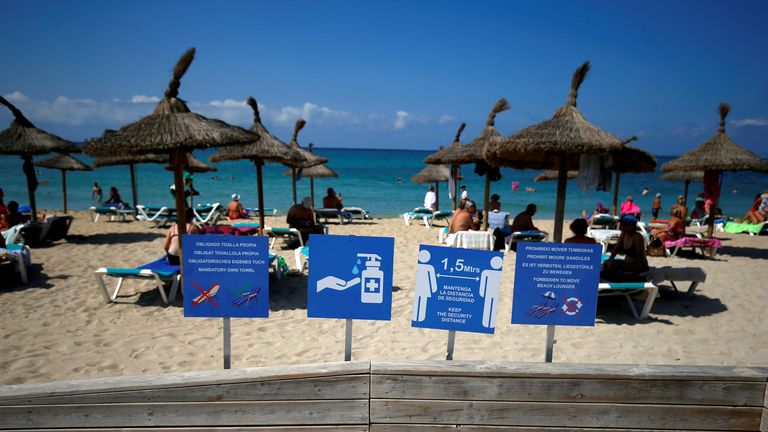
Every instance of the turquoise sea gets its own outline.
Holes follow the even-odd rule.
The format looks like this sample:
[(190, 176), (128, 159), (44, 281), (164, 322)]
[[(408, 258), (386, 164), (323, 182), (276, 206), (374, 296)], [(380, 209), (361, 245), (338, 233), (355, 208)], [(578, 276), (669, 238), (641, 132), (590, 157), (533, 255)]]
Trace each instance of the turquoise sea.
[[(344, 205), (362, 207), (377, 217), (392, 217), (422, 204), (424, 194), (428, 186), (411, 183), (410, 178), (424, 167), (423, 160), (431, 151), (423, 151), (316, 148), (317, 153), (329, 159), (328, 166), (337, 172), (337, 178), (315, 180), (316, 203), (330, 186), (342, 193)], [(194, 202), (228, 202), (232, 193), (238, 193), (246, 207), (257, 207), (255, 166), (249, 161), (215, 163), (218, 172), (195, 175), (194, 186), (202, 193)], [(492, 192), (501, 195), (502, 209), (514, 213), (520, 211), (530, 202), (536, 203), (539, 209), (538, 218), (552, 218), (554, 214), (556, 181), (533, 182), (539, 171), (502, 169), (502, 179), (492, 184)], [(84, 210), (91, 206), (91, 188), (94, 181), (100, 183), (107, 197), (109, 187), (116, 185), (125, 201), (130, 202), (130, 179), (127, 165), (95, 169), (90, 172), (68, 172), (67, 177), (69, 209)], [(620, 202), (630, 193), (648, 216), (651, 200), (655, 192), (661, 192), (663, 209), (668, 209), (675, 197), (683, 192), (684, 183), (661, 180), (658, 172), (646, 174), (626, 174), (621, 177)], [(741, 217), (751, 204), (755, 194), (768, 189), (768, 176), (755, 172), (725, 173), (721, 206), (727, 215)], [(173, 175), (158, 164), (137, 165), (139, 203), (149, 205), (174, 205), (168, 189)], [(286, 168), (276, 164), (267, 164), (264, 169), (265, 207), (277, 208), (283, 216), (291, 204), (291, 179), (283, 174)], [(5, 190), (6, 202), (17, 199), (22, 205), (28, 202), (21, 158), (3, 155), (0, 159), (0, 186)], [(569, 181), (566, 202), (566, 218), (578, 217), (583, 209), (592, 210), (598, 200), (607, 205), (612, 201), (612, 192), (581, 191), (575, 181)], [(39, 209), (61, 209), (61, 171), (38, 168), (40, 184), (36, 196)], [(462, 171), (470, 196), (482, 205), (483, 178), (473, 173), (474, 166), (464, 165)], [(303, 178), (298, 185), (298, 198), (309, 195), (309, 178)], [(446, 184), (442, 182), (440, 192), (441, 208), (450, 208)], [(701, 184), (691, 183), (688, 201), (704, 188)], [(213, 149), (194, 153), (200, 160), (207, 161)], [(658, 156), (658, 167), (674, 157)], [(519, 182), (521, 191), (513, 193), (511, 185), (513, 181)], [(87, 162), (92, 159), (81, 154), (74, 157)], [(646, 187), (654, 191), (645, 196), (640, 195)], [(536, 192), (525, 192), (525, 187), (534, 187)], [(41, 160), (49, 156), (43, 155), (34, 159)]]

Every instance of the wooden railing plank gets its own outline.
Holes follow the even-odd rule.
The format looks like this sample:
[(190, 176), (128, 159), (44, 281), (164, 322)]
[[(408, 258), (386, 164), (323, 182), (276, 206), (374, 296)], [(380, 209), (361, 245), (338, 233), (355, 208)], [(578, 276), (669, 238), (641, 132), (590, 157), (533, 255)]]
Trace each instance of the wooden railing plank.
[(0, 407), (0, 425), (6, 428), (137, 427), (180, 426), (296, 425), (369, 424), (369, 404), (367, 400), (326, 400), (316, 401), (186, 403), (111, 404), (103, 405), (35, 405)]
[(416, 399), (498, 401), (585, 402), (640, 403), (664, 403), (696, 405), (763, 406), (766, 383), (754, 382), (651, 380), (546, 378), (517, 378), (444, 376), (385, 375), (372, 375), (371, 380), (371, 398)]
[(731, 430), (755, 431), (759, 427), (762, 408), (664, 405), (579, 404), (557, 403), (445, 401), (372, 399), (371, 404), (371, 423), (425, 423), (448, 424), (575, 427), (673, 429)]
[(2, 405), (80, 404), (136, 403), (157, 402), (203, 402), (271, 400), (276, 401), (284, 400), (355, 399), (368, 399), (370, 386), (369, 382), (370, 376), (366, 375), (347, 375), (328, 377), (251, 382), (228, 384), (204, 385), (189, 387), (178, 387), (122, 391), (100, 392), (58, 396), (24, 398), (1, 401)]
[(99, 392), (119, 391), (166, 388), (171, 387), (188, 387), (204, 385), (267, 381), (303, 378), (366, 374), (370, 374), (370, 362), (365, 361), (325, 363), (302, 365), (296, 365), (224, 370), (187, 372), (151, 376), (117, 377), (47, 383), (0, 386), (0, 402), (12, 399), (80, 394)]
[[(325, 426), (321, 425), (313, 426), (258, 426), (216, 427), (170, 427), (152, 428), (148, 430), (147, 428), (97, 428), (75, 429), (71, 428), (65, 429), (35, 429), (35, 432), (150, 432), (184, 432), (188, 431), (193, 432), (288, 432), (369, 432), (369, 428), (367, 424), (364, 425), (335, 425)], [(26, 429), (0, 429), (6, 432), (30, 432)]]
[(766, 382), (768, 378), (768, 367), (716, 366), (662, 365), (627, 365), (593, 364), (539, 363), (486, 363), (453, 361), (409, 362), (372, 361), (371, 366), (371, 373), (377, 375), (468, 376), (501, 377), (583, 378), (622, 379), (652, 379), (698, 380), (749, 381)]
[(535, 426), (531, 427), (525, 426), (485, 426), (463, 425), (425, 425), (403, 424), (373, 424), (370, 428), (370, 432), (455, 432), (459, 431), (464, 432), (727, 432), (725, 431), (707, 431), (687, 429), (627, 429), (623, 428), (619, 429), (615, 428), (572, 428)]

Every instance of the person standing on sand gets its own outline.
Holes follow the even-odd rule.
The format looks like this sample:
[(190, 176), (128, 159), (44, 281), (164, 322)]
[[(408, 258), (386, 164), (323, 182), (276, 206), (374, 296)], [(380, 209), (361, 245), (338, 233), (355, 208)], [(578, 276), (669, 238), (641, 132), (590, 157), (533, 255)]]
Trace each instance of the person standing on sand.
[(434, 186), (430, 186), (428, 191), (425, 195), (424, 200), (424, 207), (427, 208), (431, 209), (432, 211), (436, 211), (436, 197), (435, 190)]
[(653, 219), (657, 219), (662, 207), (661, 204), (661, 193), (657, 193), (655, 197), (652, 202), (652, 213)]
[(102, 189), (98, 183), (96, 182), (95, 181), (92, 190), (92, 199), (97, 205), (101, 204), (103, 197), (103, 193)]

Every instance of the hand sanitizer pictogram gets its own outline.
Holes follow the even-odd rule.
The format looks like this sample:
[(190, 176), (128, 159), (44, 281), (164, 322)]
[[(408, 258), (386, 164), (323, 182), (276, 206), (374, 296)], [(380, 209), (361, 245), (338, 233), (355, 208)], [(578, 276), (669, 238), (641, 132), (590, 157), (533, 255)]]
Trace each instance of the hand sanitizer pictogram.
[(361, 303), (383, 303), (383, 273), (380, 269), (381, 263), (381, 256), (374, 254), (367, 254), (359, 253), (358, 257), (366, 258), (365, 267), (362, 273), (361, 294)]

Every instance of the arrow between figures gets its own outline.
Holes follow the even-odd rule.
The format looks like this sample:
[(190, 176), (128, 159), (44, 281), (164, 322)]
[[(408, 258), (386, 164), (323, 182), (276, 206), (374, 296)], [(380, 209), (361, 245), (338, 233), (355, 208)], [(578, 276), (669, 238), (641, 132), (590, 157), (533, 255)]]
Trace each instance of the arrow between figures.
[(446, 278), (444, 277), (451, 278), (465, 279), (479, 281), (480, 278), (478, 277), (469, 277), (459, 276), (447, 275), (439, 274), (438, 272), (437, 277), (440, 278)]

